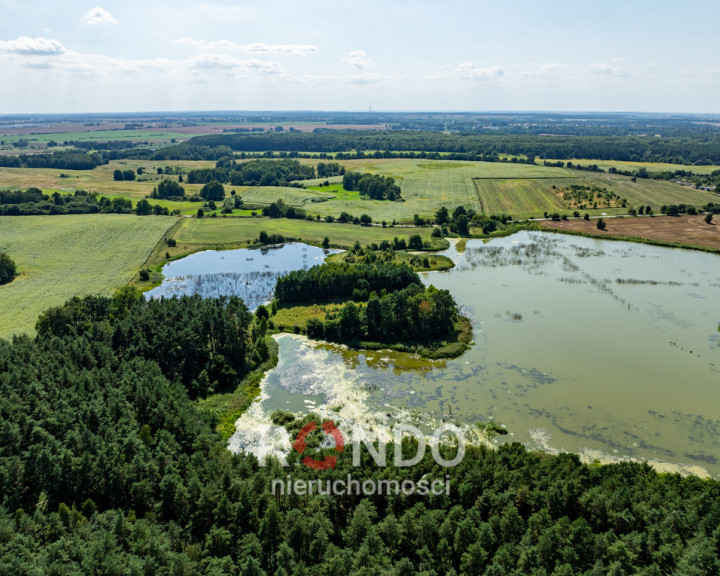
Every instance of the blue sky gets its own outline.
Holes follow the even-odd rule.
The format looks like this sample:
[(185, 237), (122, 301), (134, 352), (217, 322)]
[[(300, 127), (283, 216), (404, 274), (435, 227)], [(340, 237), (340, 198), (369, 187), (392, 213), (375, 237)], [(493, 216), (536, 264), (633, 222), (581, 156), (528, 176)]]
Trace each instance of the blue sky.
[(162, 0), (36, 2), (32, 0), (0, 0), (0, 114), (16, 113), (187, 110), (368, 110), (487, 110), (720, 112), (720, 36), (713, 25), (720, 20), (720, 2), (705, 0), (672, 1), (543, 1), (508, 0), (446, 1), (249, 0), (245, 2)]

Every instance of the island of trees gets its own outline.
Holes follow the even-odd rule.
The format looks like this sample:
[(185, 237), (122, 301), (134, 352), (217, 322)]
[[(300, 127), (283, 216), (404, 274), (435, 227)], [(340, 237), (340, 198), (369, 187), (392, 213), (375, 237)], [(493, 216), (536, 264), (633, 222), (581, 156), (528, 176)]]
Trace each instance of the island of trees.
[(391, 345), (397, 349), (411, 349), (426, 356), (449, 357), (461, 355), (471, 338), (469, 320), (459, 315), (457, 306), (449, 291), (424, 286), (418, 275), (407, 264), (391, 261), (383, 263), (330, 263), (291, 273), (278, 279), (275, 292), (278, 306), (288, 307), (334, 301), (346, 301), (336, 314), (327, 313), (325, 318), (310, 318), (306, 324), (306, 333), (309, 337), (341, 342), (364, 348)]

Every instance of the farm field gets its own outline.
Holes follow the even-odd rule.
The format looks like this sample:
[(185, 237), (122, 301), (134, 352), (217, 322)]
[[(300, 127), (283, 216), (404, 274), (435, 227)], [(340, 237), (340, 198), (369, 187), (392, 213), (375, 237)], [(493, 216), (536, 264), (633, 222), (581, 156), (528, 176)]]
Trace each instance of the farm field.
[[(214, 162), (192, 161), (153, 162), (136, 160), (120, 160), (98, 167), (93, 170), (65, 170), (46, 168), (8, 168), (0, 167), (0, 189), (25, 189), (34, 186), (45, 191), (50, 190), (72, 191), (85, 190), (110, 197), (118, 196), (134, 199), (145, 198), (165, 176), (156, 172), (157, 168), (179, 167), (185, 170), (214, 167)], [(114, 181), (113, 176), (115, 169), (135, 171), (139, 168), (145, 168), (146, 173), (132, 181)], [(203, 185), (182, 183), (188, 194), (196, 194)], [(177, 175), (170, 175), (174, 179), (178, 179)], [(61, 172), (67, 177), (60, 177)]]
[[(544, 212), (568, 212), (573, 210), (552, 187), (559, 189), (574, 185), (593, 186), (604, 188), (627, 200), (628, 208), (651, 205), (656, 213), (662, 205), (677, 204), (689, 204), (699, 207), (710, 202), (718, 202), (720, 198), (716, 193), (697, 190), (671, 182), (646, 179), (638, 179), (633, 183), (630, 177), (614, 174), (579, 171), (568, 171), (569, 178), (549, 178), (527, 179), (512, 178), (496, 179), (474, 179), (481, 210), (489, 214), (499, 214), (503, 213), (517, 217), (542, 217)], [(627, 208), (609, 208), (600, 206), (596, 209), (583, 210), (593, 215), (606, 214), (627, 214)]]
[[(460, 162), (445, 160), (407, 159), (366, 159), (339, 161), (347, 170), (392, 176), (401, 187), (404, 202), (377, 201), (361, 198), (357, 192), (347, 192), (342, 188), (340, 176), (331, 178), (332, 185), (324, 188), (316, 185), (325, 179), (306, 181), (308, 189), (273, 187), (225, 186), (227, 194), (233, 189), (249, 205), (264, 206), (281, 199), (289, 206), (301, 207), (314, 216), (338, 216), (343, 211), (357, 217), (366, 212), (375, 221), (411, 222), (415, 213), (425, 217), (431, 216), (442, 206), (452, 209), (461, 205), (491, 214), (503, 213), (517, 217), (542, 217), (544, 212), (568, 212), (572, 209), (551, 189), (567, 187), (573, 184), (604, 187), (628, 201), (628, 207), (650, 205), (657, 211), (661, 205), (686, 203), (698, 206), (720, 199), (717, 194), (684, 187), (673, 182), (639, 179), (633, 183), (629, 177), (613, 174), (588, 172), (561, 168), (509, 163)], [(0, 189), (39, 187), (47, 193), (86, 190), (110, 197), (123, 197), (136, 201), (149, 195), (165, 175), (156, 173), (158, 168), (180, 168), (185, 171), (213, 167), (215, 162), (182, 161), (154, 162), (122, 159), (89, 171), (46, 169), (0, 168)], [(153, 201), (186, 215), (194, 214), (199, 206), (188, 202)], [(115, 181), (112, 176), (116, 169), (137, 171), (138, 167), (146, 170), (136, 181)], [(627, 212), (620, 208), (599, 208), (587, 211), (593, 214), (614, 214)], [(203, 185), (183, 183), (187, 195), (198, 194)], [(301, 159), (304, 164), (316, 164), (317, 160)], [(644, 165), (651, 170), (669, 165)], [(238, 211), (235, 216), (247, 215)]]
[(60, 305), (74, 295), (109, 294), (115, 289), (129, 282), (148, 257), (159, 240), (177, 219), (170, 217), (139, 217), (132, 215), (74, 215), (70, 216), (48, 216), (0, 217), (0, 251), (6, 251), (16, 262), (20, 276), (8, 285), (0, 286), (0, 338), (8, 338), (13, 334), (32, 332), (38, 315), (49, 307)]
[(634, 217), (612, 218), (606, 220), (606, 231), (597, 230), (596, 221), (572, 220), (558, 222), (544, 221), (539, 223), (542, 227), (565, 231), (573, 231), (600, 237), (629, 237), (642, 238), (664, 243), (677, 243), (683, 245), (710, 249), (720, 251), (720, 225), (715, 223), (708, 225), (702, 215), (694, 216), (683, 215), (678, 217), (661, 216), (647, 217)]
[(480, 203), (480, 211), (489, 214), (500, 214), (532, 216), (546, 212), (561, 212), (567, 209), (566, 203), (556, 194), (552, 193), (552, 186), (567, 187), (574, 183), (579, 184), (579, 180), (571, 178), (561, 179), (473, 179), (477, 192), (477, 196)]
[[(709, 174), (716, 170), (720, 170), (720, 166), (714, 165), (688, 165), (665, 163), (640, 162), (586, 159), (572, 159), (573, 164), (586, 166), (595, 164), (601, 169), (606, 170), (613, 167), (619, 170), (637, 170), (641, 168), (645, 168), (650, 172), (661, 172), (666, 171), (689, 170), (696, 174)], [(552, 160), (548, 159), (547, 162), (556, 162), (559, 160)], [(566, 162), (566, 160), (560, 160)]]
[(327, 236), (332, 246), (349, 248), (357, 241), (364, 245), (374, 242), (379, 244), (383, 239), (391, 240), (395, 237), (408, 239), (412, 234), (420, 234), (424, 240), (429, 239), (433, 228), (394, 227), (384, 228), (377, 226), (363, 226), (348, 224), (313, 222), (302, 220), (255, 218), (217, 218), (191, 219), (187, 218), (182, 220), (180, 227), (174, 235), (178, 243), (178, 249), (185, 251), (195, 245), (220, 246), (230, 247), (254, 242), (263, 230), (270, 234), (281, 234), (287, 237), (300, 238), (311, 243), (320, 244)]
[(637, 205), (650, 205), (657, 211), (661, 205), (676, 204), (684, 203), (699, 206), (712, 202), (720, 202), (720, 195), (713, 192), (692, 189), (672, 182), (638, 178), (634, 183), (629, 177), (613, 174), (579, 172), (575, 171), (576, 175), (598, 186), (606, 187), (623, 198), (627, 199), (630, 206)]
[(404, 202), (396, 202), (365, 200), (358, 201), (356, 197), (340, 195), (331, 201), (311, 206), (321, 216), (331, 215), (336, 216), (343, 211), (356, 215), (367, 213), (376, 221), (410, 222), (415, 214), (426, 217), (432, 216), (440, 207), (445, 206), (451, 209), (461, 204), (479, 211), (480, 205), (473, 178), (560, 178), (573, 176), (568, 169), (509, 163), (460, 162), (456, 161), (417, 159), (364, 159), (360, 160), (338, 161), (349, 171), (356, 171), (393, 177), (401, 187)]
[(134, 141), (167, 142), (181, 139), (185, 140), (189, 138), (187, 134), (176, 132), (148, 129), (142, 130), (106, 130), (48, 133), (36, 133), (17, 135), (0, 135), (0, 142), (4, 142), (4, 145), (12, 144), (20, 140), (27, 140), (31, 146), (35, 144), (45, 144), (51, 141), (61, 144), (66, 141), (95, 141), (99, 142), (116, 141)]

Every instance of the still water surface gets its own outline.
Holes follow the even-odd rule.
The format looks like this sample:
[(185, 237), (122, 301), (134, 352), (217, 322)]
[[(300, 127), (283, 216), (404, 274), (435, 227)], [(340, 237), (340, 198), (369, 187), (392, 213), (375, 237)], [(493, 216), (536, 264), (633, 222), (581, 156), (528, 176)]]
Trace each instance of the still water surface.
[(328, 251), (301, 243), (288, 243), (275, 248), (263, 249), (243, 249), (224, 251), (203, 251), (169, 263), (164, 266), (162, 271), (165, 278), (162, 285), (147, 292), (146, 297), (167, 297), (198, 294), (204, 297), (216, 297), (222, 295), (235, 295), (241, 297), (252, 311), (259, 305), (270, 300), (278, 276), (286, 274), (291, 271), (305, 269), (324, 262), (326, 256), (338, 251)]
[[(358, 423), (373, 425), (403, 421), (429, 427), (442, 420), (464, 423), (470, 430), (475, 422), (493, 420), (511, 431), (503, 440), (518, 440), (533, 448), (579, 452), (587, 459), (635, 458), (674, 464), (697, 473), (720, 475), (720, 256), (704, 253), (536, 232), (526, 232), (488, 242), (470, 240), (461, 254), (452, 248), (446, 253), (457, 263), (454, 271), (422, 274), (424, 282), (449, 290), (475, 325), (474, 346), (457, 360), (427, 361), (413, 355), (388, 352), (358, 352), (292, 335), (279, 335), (280, 357), (279, 366), (265, 377), (261, 398), (238, 422), (238, 431), (229, 442), (232, 450), (248, 449), (259, 454), (290, 449), (287, 435), (271, 426), (269, 416), (275, 409), (317, 413), (337, 420), (342, 428)], [(241, 253), (227, 272), (228, 252), (213, 273), (252, 274), (269, 270), (246, 258), (248, 250)], [(324, 256), (320, 249), (299, 247), (302, 267), (322, 262)], [(213, 296), (225, 289), (220, 284), (200, 293)], [(188, 275), (191, 267), (171, 273)], [(251, 288), (254, 281), (249, 276), (244, 282)]]

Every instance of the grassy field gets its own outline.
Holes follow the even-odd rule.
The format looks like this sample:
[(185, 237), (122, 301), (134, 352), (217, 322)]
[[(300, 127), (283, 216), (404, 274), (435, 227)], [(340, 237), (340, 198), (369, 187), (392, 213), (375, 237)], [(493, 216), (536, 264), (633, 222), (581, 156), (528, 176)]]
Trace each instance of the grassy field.
[(309, 186), (308, 189), (333, 194), (334, 196), (331, 200), (352, 201), (360, 201), (361, 197), (359, 191), (346, 191), (341, 183), (337, 184), (332, 184), (329, 186)]
[(553, 189), (567, 188), (573, 185), (604, 188), (627, 200), (627, 208), (601, 208), (582, 210), (593, 215), (606, 214), (626, 214), (628, 208), (651, 205), (656, 213), (662, 205), (677, 204), (690, 204), (699, 207), (710, 202), (718, 202), (720, 198), (716, 193), (692, 189), (672, 182), (644, 179), (638, 179), (634, 183), (630, 177), (613, 174), (578, 171), (567, 171), (570, 177), (529, 179), (514, 178), (500, 179), (474, 179), (480, 210), (489, 214), (508, 214), (517, 218), (542, 217), (544, 212), (569, 213), (573, 210), (558, 191)]
[[(393, 177), (401, 187), (404, 202), (377, 201), (361, 199), (351, 193), (339, 194), (332, 200), (304, 207), (312, 214), (337, 216), (340, 212), (345, 211), (353, 215), (368, 214), (376, 221), (411, 222), (415, 213), (425, 217), (432, 216), (442, 205), (452, 209), (461, 204), (479, 210), (480, 204), (473, 179), (478, 178), (560, 178), (571, 176), (570, 170), (559, 168), (507, 163), (460, 162), (455, 161), (416, 159), (365, 159), (361, 160), (339, 161), (348, 171), (357, 171)], [(336, 186), (322, 188), (328, 192)]]
[(27, 140), (31, 145), (39, 143), (45, 144), (51, 141), (61, 144), (66, 141), (93, 141), (102, 142), (122, 140), (120, 141), (128, 141), (168, 142), (173, 139), (186, 140), (191, 136), (187, 134), (158, 130), (102, 130), (38, 134), (18, 135), (0, 135), (0, 141), (10, 145), (20, 140)]
[(517, 216), (529, 216), (551, 212), (561, 212), (567, 209), (565, 202), (556, 194), (552, 192), (552, 186), (565, 187), (577, 182), (574, 178), (562, 179), (475, 179), (474, 182), (480, 204), (480, 211), (489, 214), (507, 214)]
[[(156, 174), (157, 168), (179, 167), (185, 170), (214, 167), (214, 162), (175, 161), (163, 162), (154, 162), (135, 160), (120, 160), (89, 170), (30, 169), (26, 168), (0, 168), (0, 189), (25, 189), (34, 186), (45, 191), (57, 190), (66, 191), (85, 190), (111, 197), (117, 196), (135, 199), (140, 199), (150, 194), (152, 190), (166, 176)], [(112, 176), (116, 169), (134, 171), (142, 167), (146, 172), (135, 181), (115, 181)], [(203, 185), (182, 183), (188, 195), (198, 193)], [(60, 177), (61, 172), (67, 177)], [(170, 176), (177, 181), (177, 176)]]
[[(452, 210), (460, 204), (492, 214), (504, 213), (516, 217), (541, 217), (544, 212), (572, 212), (571, 208), (551, 190), (553, 185), (560, 188), (575, 184), (604, 187), (628, 201), (628, 206), (650, 205), (657, 210), (662, 204), (684, 203), (700, 206), (709, 202), (718, 202), (718, 194), (695, 190), (670, 182), (639, 179), (634, 183), (626, 176), (531, 165), (508, 163), (461, 162), (444, 160), (408, 159), (366, 159), (339, 161), (347, 170), (392, 176), (401, 187), (404, 202), (381, 201), (362, 199), (357, 192), (344, 191), (338, 177), (331, 178), (332, 186), (317, 187), (318, 180), (308, 181), (310, 188), (225, 186), (227, 193), (234, 189), (248, 205), (265, 206), (281, 198), (287, 205), (304, 208), (312, 216), (337, 216), (344, 211), (356, 216), (368, 213), (376, 222), (411, 222), (415, 213), (430, 218), (442, 205)], [(95, 192), (110, 197), (124, 197), (136, 201), (149, 195), (165, 175), (157, 175), (157, 168), (178, 167), (186, 171), (214, 166), (214, 162), (152, 162), (122, 159), (89, 171), (0, 168), (0, 189), (38, 187), (49, 193), (56, 191), (67, 192), (81, 189)], [(116, 169), (136, 171), (143, 167), (146, 172), (135, 181), (114, 181), (113, 173)], [(199, 205), (187, 203), (160, 202), (171, 210), (178, 209), (185, 215), (195, 214)], [(182, 183), (188, 195), (198, 194), (203, 185)], [(591, 214), (606, 212), (610, 214), (625, 212), (619, 208), (589, 210)], [(651, 171), (659, 171), (673, 166), (644, 164)], [(302, 159), (302, 164), (316, 164), (318, 160)], [(238, 212), (233, 216), (248, 216), (245, 212)], [(710, 171), (712, 167), (692, 167)]]
[(60, 305), (74, 295), (109, 294), (116, 288), (128, 283), (142, 265), (164, 233), (178, 219), (167, 217), (139, 217), (131, 215), (84, 215), (75, 216), (0, 217), (0, 251), (6, 251), (16, 262), (20, 276), (11, 283), (0, 287), (0, 338), (8, 338), (13, 334), (31, 332), (40, 313), (50, 307)]
[(391, 240), (395, 237), (408, 239), (412, 234), (419, 234), (427, 241), (430, 237), (432, 228), (418, 228), (365, 226), (297, 220), (257, 218), (216, 218), (192, 219), (188, 218), (183, 220), (175, 236), (179, 248), (184, 252), (196, 245), (223, 246), (228, 247), (243, 245), (254, 242), (263, 229), (269, 234), (280, 234), (284, 236), (298, 238), (319, 245), (327, 236), (332, 246), (347, 248), (353, 246), (357, 240), (363, 245), (380, 242), (384, 239)]
[[(651, 205), (657, 211), (661, 205), (678, 204), (683, 203), (699, 206), (712, 202), (720, 202), (720, 195), (710, 192), (690, 188), (672, 182), (638, 178), (634, 183), (629, 177), (603, 173), (592, 173), (588, 176), (581, 177), (586, 180), (602, 187), (606, 187), (623, 198), (627, 199), (630, 206), (637, 205)], [(585, 172), (574, 172), (579, 177), (589, 174)]]
[[(573, 164), (580, 165), (596, 165), (603, 170), (607, 170), (612, 167), (621, 170), (637, 170), (641, 168), (645, 168), (650, 172), (657, 172), (683, 170), (689, 170), (696, 174), (707, 174), (720, 169), (720, 166), (692, 166), (676, 164), (640, 162), (603, 160), (585, 159), (579, 159), (577, 160), (572, 160)], [(547, 160), (550, 162), (557, 162), (557, 160)]]
[(287, 206), (302, 207), (311, 213), (315, 213), (314, 207), (316, 202), (323, 202), (334, 198), (336, 196), (332, 193), (288, 187), (258, 186), (256, 187), (247, 188), (241, 193), (241, 197), (245, 204), (264, 205), (268, 205), (281, 198)]

